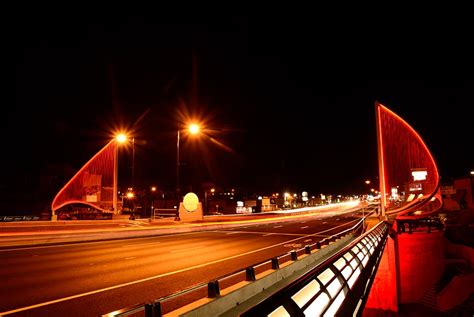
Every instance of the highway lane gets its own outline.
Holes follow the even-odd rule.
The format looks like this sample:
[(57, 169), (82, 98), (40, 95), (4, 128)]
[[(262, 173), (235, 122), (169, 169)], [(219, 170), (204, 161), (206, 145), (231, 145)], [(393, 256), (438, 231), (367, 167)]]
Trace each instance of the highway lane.
[[(22, 249), (4, 250), (0, 251), (0, 278), (3, 286), (0, 290), (0, 313), (58, 300), (57, 303), (42, 306), (28, 311), (29, 316), (83, 316), (109, 312), (122, 307), (149, 300), (155, 299), (201, 282), (206, 282), (229, 272), (238, 270), (288, 251), (298, 245), (302, 245), (319, 241), (330, 233), (335, 231), (334, 226), (348, 227), (360, 216), (360, 212), (356, 212), (324, 218), (320, 216), (307, 217), (268, 224), (255, 224), (244, 227), (225, 230), (131, 239)], [(18, 315), (24, 315), (25, 311), (19, 311)]]

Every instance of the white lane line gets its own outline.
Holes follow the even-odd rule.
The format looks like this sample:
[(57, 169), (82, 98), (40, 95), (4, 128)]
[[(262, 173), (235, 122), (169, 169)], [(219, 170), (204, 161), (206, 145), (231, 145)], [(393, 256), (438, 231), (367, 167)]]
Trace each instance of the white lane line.
[[(50, 248), (67, 247), (76, 246), (80, 246), (90, 244), (96, 244), (113, 242), (116, 240), (102, 240), (100, 241), (87, 241), (78, 243), (68, 244), (69, 243), (64, 244), (60, 244), (41, 246), (26, 247), (7, 249), (0, 249), (0, 252), (18, 251), (25, 250), (37, 249)], [(195, 232), (179, 233), (168, 236), (182, 236), (189, 235), (202, 234), (202, 231), (197, 231)], [(141, 239), (148, 239), (151, 237), (141, 237), (137, 238), (130, 238), (130, 240)]]
[(158, 244), (162, 242), (145, 242), (147, 243), (131, 244), (121, 246), (122, 248), (127, 247), (134, 246), (138, 246), (152, 244)]
[(327, 224), (327, 222), (323, 222), (322, 224)]
[(90, 266), (95, 265), (95, 263), (91, 263), (89, 264)]
[(336, 221), (339, 221), (340, 219), (341, 218), (337, 218)]
[(123, 259), (126, 259), (124, 260), (134, 259), (137, 257), (127, 257)]
[(310, 227), (308, 226), (305, 226), (303, 227), (300, 228), (303, 229)]
[(279, 228), (284, 227), (281, 225), (279, 226), (275, 226), (272, 228), (276, 228), (274, 229)]
[[(304, 236), (305, 234), (290, 233), (272, 232), (270, 233), (274, 235), (291, 236)], [(251, 234), (262, 235), (263, 232), (244, 231), (236, 231), (228, 234), (234, 234), (238, 233), (245, 234)], [(223, 233), (227, 234), (227, 232), (223, 231), (209, 231), (207, 232)]]
[(313, 240), (311, 239), (308, 239), (304, 240), (304, 242), (311, 242)]
[(237, 234), (242, 232), (235, 231), (237, 232), (227, 232), (226, 235)]
[[(297, 238), (259, 249), (239, 254), (225, 258), (189, 267), (174, 271), (161, 274), (154, 276), (109, 287), (74, 295), (67, 297), (49, 301), (4, 312), (0, 312), (0, 316), (7, 315), (40, 307), (49, 305), (74, 299), (107, 291), (117, 289), (123, 287), (137, 284), (179, 273), (188, 271), (199, 268), (233, 259), (262, 251), (282, 245), (301, 239), (302, 238)], [(305, 235), (305, 237), (310, 237), (333, 229), (354, 222), (359, 219), (356, 219), (342, 225), (316, 233), (309, 235)]]
[(265, 236), (275, 235), (273, 234), (275, 233), (270, 233), (262, 235), (262, 237)]
[(198, 247), (187, 248), (185, 249), (173, 250), (168, 253), (173, 253), (184, 252), (189, 250), (193, 250), (207, 247), (205, 246), (196, 246)]

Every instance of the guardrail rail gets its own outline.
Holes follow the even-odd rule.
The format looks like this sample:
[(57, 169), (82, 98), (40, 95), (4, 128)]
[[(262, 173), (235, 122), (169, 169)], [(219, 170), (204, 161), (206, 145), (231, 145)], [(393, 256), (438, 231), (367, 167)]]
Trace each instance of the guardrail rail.
[(388, 235), (388, 224), (381, 222), (365, 234), (352, 242), (311, 271), (270, 296), (245, 312), (240, 316), (361, 316), (366, 301), (381, 258)]

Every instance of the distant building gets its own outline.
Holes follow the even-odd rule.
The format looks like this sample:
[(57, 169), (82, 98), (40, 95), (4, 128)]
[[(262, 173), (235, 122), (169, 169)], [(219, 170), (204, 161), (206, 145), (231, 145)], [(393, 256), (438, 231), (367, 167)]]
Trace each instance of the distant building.
[(470, 177), (457, 178), (452, 181), (441, 186), (441, 191), (444, 201), (444, 208), (450, 210), (470, 209), (474, 209), (474, 177), (470, 176)]

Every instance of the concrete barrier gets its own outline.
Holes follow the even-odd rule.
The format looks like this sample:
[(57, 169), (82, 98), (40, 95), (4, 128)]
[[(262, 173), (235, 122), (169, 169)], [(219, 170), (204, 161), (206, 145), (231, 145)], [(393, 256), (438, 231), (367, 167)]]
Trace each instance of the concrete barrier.
[(170, 315), (177, 315), (185, 317), (218, 316), (237, 316), (251, 306), (262, 299), (267, 297), (277, 290), (285, 286), (315, 267), (326, 259), (332, 254), (354, 239), (353, 233), (348, 235), (309, 255), (304, 255), (298, 260), (276, 270), (271, 270), (257, 275), (257, 279), (253, 282), (243, 282), (238, 289), (235, 286), (221, 290), (221, 296), (211, 300), (206, 298), (183, 307), (170, 313)]

